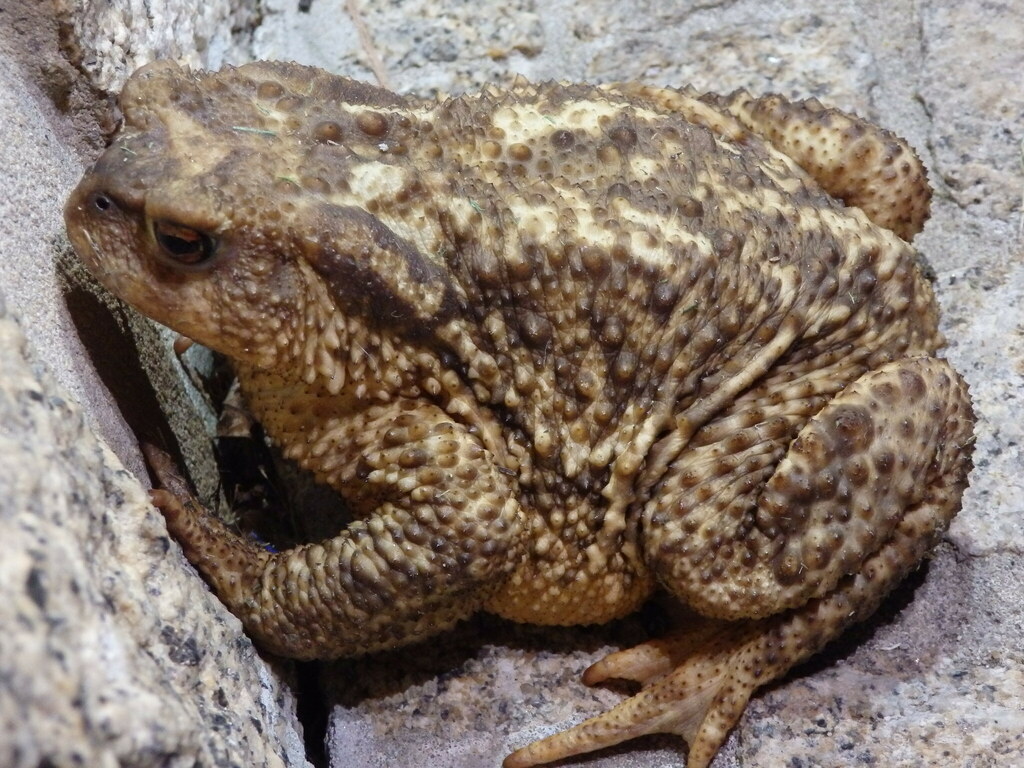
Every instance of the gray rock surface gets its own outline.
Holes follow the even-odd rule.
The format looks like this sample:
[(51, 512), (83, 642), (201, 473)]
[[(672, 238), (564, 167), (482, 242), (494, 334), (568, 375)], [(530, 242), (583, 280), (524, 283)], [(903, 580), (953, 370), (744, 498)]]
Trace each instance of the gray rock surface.
[[(206, 496), (215, 488), (208, 445), (209, 415), (167, 349), (167, 339), (87, 290), (65, 262), (59, 210), (103, 128), (103, 91), (119, 84), (132, 67), (160, 54), (211, 67), (253, 56), (294, 59), (369, 80), (380, 71), (395, 88), (423, 93), (461, 90), (521, 73), (533, 79), (643, 80), (723, 91), (738, 87), (820, 98), (904, 134), (921, 151), (936, 189), (932, 220), (917, 242), (935, 269), (949, 356), (970, 382), (979, 417), (976, 467), (963, 509), (932, 561), (887, 602), (877, 617), (782, 682), (756, 696), (714, 766), (1024, 766), (1024, 420), (1024, 241), (1023, 230), (1024, 32), (1015, 3), (853, 0), (825, 5), (808, 0), (715, 2), (520, 0), (502, 4), (425, 0), (361, 1), (362, 34), (342, 3), (315, 0), (307, 14), (292, 0), (249, 2), (174, 0), (158, 4), (61, 2), (0, 9), (0, 161), (8, 190), (0, 202), (0, 294), (7, 298), (0, 339), (0, 627), (0, 765), (66, 764), (77, 753), (89, 765), (301, 765), (303, 758), (287, 665), (267, 666), (181, 557), (141, 492), (146, 477), (131, 432), (171, 433)], [(608, 628), (536, 630), (481, 617), (422, 647), (323, 667), (331, 766), (493, 766), (512, 747), (601, 711), (624, 695), (620, 688), (584, 689), (578, 676), (590, 661), (657, 631), (661, 618), (655, 610)], [(589, 758), (579, 764), (644, 768), (683, 765), (681, 741), (657, 737)], [(90, 92), (65, 60), (66, 55), (100, 91)], [(20, 317), (27, 346), (9, 316)], [(153, 413), (167, 410), (170, 429)]]
[(182, 555), (138, 482), (89, 428), (79, 406), (68, 398), (30, 351), (24, 336), (9, 312), (0, 305), (0, 507), (0, 539), (5, 545), (0, 564), (0, 628), (0, 765), (10, 768), (34, 766), (159, 766), (189, 768), (196, 765), (285, 767), (306, 765), (302, 740), (294, 721), (294, 698), (280, 675), (259, 658), (236, 620), (223, 615), (211, 594), (183, 565)]
[(54, 12), (61, 22), (62, 40), (66, 54), (86, 72), (94, 86), (105, 91), (117, 92), (132, 71), (155, 58), (173, 58), (188, 66), (218, 68), (226, 63), (237, 63), (249, 57), (248, 45), (252, 28), (259, 22), (259, 8), (256, 0), (164, 0), (160, 2), (141, 0), (121, 0), (117, 2), (76, 2), (72, 0), (54, 0)]
[[(5, 127), (0, 156), (6, 192), (0, 200), (0, 513), (0, 764), (7, 768), (50, 766), (174, 766), (307, 766), (289, 677), (260, 659), (234, 618), (226, 614), (184, 560), (137, 479), (146, 476), (133, 439), (115, 401), (92, 366), (84, 337), (116, 357), (127, 352), (114, 309), (108, 309), (57, 265), (66, 248), (61, 215), (62, 200), (83, 168), (73, 149), (83, 146), (70, 119), (53, 106), (83, 98), (57, 48), (56, 23), (46, 5), (0, 8), (0, 117)], [(135, 370), (126, 360), (123, 369), (110, 369), (112, 381)], [(195, 414), (182, 396), (178, 411)], [(145, 381), (138, 372), (126, 383)]]

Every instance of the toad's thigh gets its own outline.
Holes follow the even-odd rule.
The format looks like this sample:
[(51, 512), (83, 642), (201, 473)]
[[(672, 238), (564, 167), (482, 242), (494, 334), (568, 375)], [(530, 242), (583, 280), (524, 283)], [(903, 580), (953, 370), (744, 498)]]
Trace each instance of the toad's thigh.
[(793, 420), (776, 416), (682, 454), (643, 516), (646, 558), (661, 581), (684, 601), (705, 614), (722, 618), (763, 617), (800, 605), (833, 589), (841, 578), (857, 572), (868, 557), (886, 543), (902, 520), (914, 519), (916, 536), (929, 539), (944, 529), (958, 509), (970, 466), (973, 417), (965, 383), (944, 360), (921, 357), (894, 361), (846, 386), (801, 428), (791, 443), (786, 432)]

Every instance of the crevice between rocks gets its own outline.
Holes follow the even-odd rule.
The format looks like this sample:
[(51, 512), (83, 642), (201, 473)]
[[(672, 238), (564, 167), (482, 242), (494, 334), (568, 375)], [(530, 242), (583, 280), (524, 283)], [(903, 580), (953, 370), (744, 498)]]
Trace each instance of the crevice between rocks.
[(306, 759), (315, 768), (328, 768), (327, 735), (330, 713), (330, 706), (322, 684), (322, 666), (321, 662), (295, 662), (295, 686), (293, 692), (296, 702), (296, 717), (302, 728)]
[(116, 403), (119, 411), (133, 434), (140, 440), (147, 440), (164, 448), (180, 466), (184, 466), (183, 452), (180, 443), (164, 417), (156, 391), (142, 365), (138, 345), (129, 330), (128, 308), (113, 301), (106, 302), (85, 283), (84, 268), (68, 251), (60, 252), (57, 267), (63, 281), (64, 299), (71, 319), (97, 373)]
[[(67, 253), (59, 262), (58, 269), (63, 279), (65, 302), (80, 339), (104, 385), (109, 391), (128, 426), (137, 439), (159, 445), (170, 454), (179, 468), (187, 466), (183, 448), (163, 414), (157, 393), (141, 362), (138, 344), (130, 330), (129, 309), (114, 300), (106, 300), (92, 288), (77, 262)], [(295, 716), (302, 729), (305, 757), (313, 768), (328, 768), (327, 733), (331, 708), (321, 682), (322, 666), (321, 662), (294, 662), (293, 692), (296, 709)]]

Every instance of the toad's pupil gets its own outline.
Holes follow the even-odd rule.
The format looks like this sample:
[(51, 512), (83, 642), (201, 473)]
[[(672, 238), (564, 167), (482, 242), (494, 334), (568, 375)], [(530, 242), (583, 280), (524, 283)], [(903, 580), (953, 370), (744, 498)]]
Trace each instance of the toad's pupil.
[(154, 235), (159, 245), (167, 255), (177, 261), (187, 264), (197, 264), (209, 256), (212, 250), (212, 242), (209, 237), (193, 229), (172, 224), (157, 222), (154, 226)]

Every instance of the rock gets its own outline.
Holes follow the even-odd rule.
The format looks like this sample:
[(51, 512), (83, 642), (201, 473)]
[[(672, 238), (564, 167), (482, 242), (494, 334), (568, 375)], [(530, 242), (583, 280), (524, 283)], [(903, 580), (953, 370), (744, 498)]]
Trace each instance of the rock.
[[(125, 365), (109, 369), (111, 383), (130, 386), (146, 380), (117, 319), (124, 319), (57, 266), (66, 249), (60, 203), (83, 168), (70, 148), (88, 146), (86, 96), (57, 52), (56, 21), (47, 3), (0, 8), (0, 118), (6, 127), (0, 153), (6, 191), (0, 202), (0, 451), (0, 644), (0, 764), (6, 768), (49, 766), (307, 766), (288, 666), (270, 667), (255, 651), (236, 620), (224, 611), (167, 537), (162, 519), (150, 505), (140, 479), (146, 476), (135, 442), (115, 401), (92, 366), (83, 339)], [(154, 429), (169, 432), (157, 406), (136, 389), (137, 405), (152, 409)], [(73, 118), (59, 115), (53, 104), (79, 105)], [(178, 424), (202, 425), (192, 406), (178, 406), (191, 415)], [(180, 385), (169, 381), (163, 390), (187, 402)], [(210, 440), (182, 441), (191, 455)]]
[[(363, 39), (340, 4), (314, 0), (307, 14), (292, 0), (245, 2), (176, 0), (142, 15), (131, 0), (94, 4), (61, 3), (0, 8), (0, 117), (7, 128), (0, 152), (7, 190), (0, 202), (0, 290), (9, 313), (0, 318), (0, 538), (0, 765), (68, 764), (76, 753), (86, 765), (304, 765), (290, 666), (266, 663), (182, 558), (144, 497), (145, 476), (132, 431), (171, 433), (204, 496), (215, 491), (205, 413), (163, 338), (128, 313), (81, 287), (72, 270), (52, 266), (64, 250), (59, 207), (81, 168), (101, 141), (106, 97), (136, 64), (164, 54), (210, 68), (255, 55), (294, 59), (371, 80), (371, 48), (395, 87), (424, 93), (463, 89), (521, 72), (533, 79), (644, 80), (725, 90), (737, 87), (814, 96), (859, 113), (904, 135), (921, 151), (937, 190), (932, 219), (917, 243), (934, 267), (950, 357), (970, 382), (980, 419), (974, 471), (964, 507), (934, 559), (888, 601), (878, 615), (783, 682), (757, 695), (715, 764), (719, 768), (747, 765), (1024, 765), (1024, 598), (1017, 587), (1024, 549), (1024, 431), (1020, 126), (1024, 120), (1021, 30), (1012, 4), (857, 1), (827, 6), (803, 0), (788, 3), (514, 2), (505, 5), (450, 2), (362, 3)], [(465, 768), (495, 764), (507, 749), (603, 710), (624, 693), (615, 687), (590, 690), (578, 683), (581, 669), (607, 651), (658, 633), (661, 620), (653, 610), (608, 628), (538, 629), (480, 617), (422, 647), (322, 667), (322, 690), (332, 765), (423, 765)], [(641, 740), (581, 761), (586, 766), (679, 766), (685, 749), (677, 738)], [(57, 21), (71, 62), (88, 75), (91, 92), (57, 51)], [(27, 344), (10, 316), (21, 317)]]
[(0, 764), (13, 768), (44, 765), (133, 766), (251, 765), (306, 766), (301, 738), (293, 716), (295, 700), (279, 674), (259, 658), (236, 620), (222, 611), (206, 588), (185, 565), (180, 549), (169, 540), (162, 518), (151, 506), (141, 485), (89, 428), (79, 407), (65, 396), (30, 352), (24, 337), (11, 315), (0, 311), (0, 500), (0, 537), (6, 551), (0, 561), (0, 628)]
[(152, 3), (126, 2), (78, 3), (71, 0), (58, 0), (54, 5), (56, 17), (60, 20), (62, 44), (72, 63), (83, 69), (96, 89), (117, 93), (131, 71), (157, 58), (173, 58), (191, 66), (217, 68), (226, 63), (239, 63), (249, 56), (246, 45), (260, 16), (256, 0), (170, 0)]

